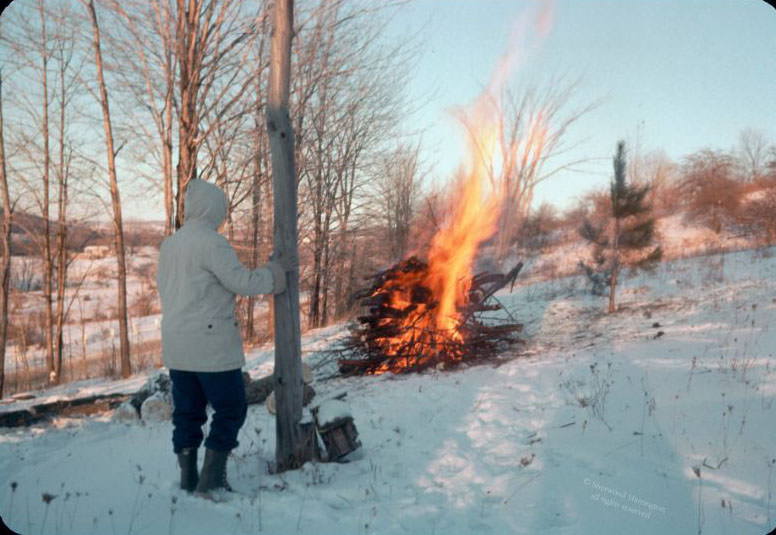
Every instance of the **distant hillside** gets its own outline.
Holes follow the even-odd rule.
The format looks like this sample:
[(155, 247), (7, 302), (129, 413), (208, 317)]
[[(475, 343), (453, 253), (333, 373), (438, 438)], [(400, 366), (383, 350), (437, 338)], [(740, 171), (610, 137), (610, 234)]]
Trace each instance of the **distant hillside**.
[[(13, 255), (30, 256), (38, 255), (45, 231), (45, 221), (41, 216), (18, 210), (13, 213), (12, 236)], [(72, 252), (81, 252), (87, 245), (113, 245), (113, 232), (111, 223), (92, 221), (81, 221), (68, 224), (68, 249)], [(162, 222), (129, 220), (124, 224), (126, 247), (158, 246), (163, 237), (164, 227)], [(52, 243), (56, 236), (56, 221), (50, 220), (49, 231)]]

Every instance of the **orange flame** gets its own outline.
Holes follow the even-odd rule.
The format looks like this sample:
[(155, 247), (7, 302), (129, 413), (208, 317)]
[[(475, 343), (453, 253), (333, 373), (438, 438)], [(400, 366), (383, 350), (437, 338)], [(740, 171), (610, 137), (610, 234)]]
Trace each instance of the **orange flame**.
[(459, 317), (458, 310), (466, 304), (473, 261), (479, 245), (495, 232), (501, 205), (501, 199), (492, 193), (486, 195), (485, 189), (497, 147), (497, 124), (493, 107), (489, 98), (482, 96), (474, 107), (473, 120), (468, 122), (469, 132), (467, 148), (469, 163), (463, 173), (463, 181), (455, 195), (456, 203), (453, 208), (449, 225), (441, 230), (434, 236), (429, 253), (429, 272), (425, 283), (440, 300), (436, 315), (436, 327), (444, 332), (456, 332)]
[[(487, 188), (499, 163), (497, 158), (515, 156), (518, 146), (505, 147), (501, 136), (499, 95), (517, 60), (517, 47), (510, 45), (510, 50), (500, 60), (487, 87), (467, 112), (460, 113), (459, 117), (468, 135), (466, 141), (467, 161), (458, 174), (459, 179), (447, 223), (433, 238), (429, 249), (427, 269), (406, 271), (386, 282), (379, 292), (389, 293), (389, 307), (401, 311), (397, 335), (383, 339), (381, 350), (388, 358), (373, 373), (394, 372), (443, 360), (457, 362), (464, 358), (464, 334), (462, 328), (462, 313), (468, 302), (474, 260), (479, 246), (496, 232), (505, 192)], [(530, 135), (518, 142), (541, 151), (546, 132), (541, 114), (530, 124)], [(545, 1), (535, 23), (541, 38), (548, 32), (552, 11), (552, 1)], [(515, 23), (510, 41), (514, 46), (516, 39), (526, 38), (528, 25), (524, 16)], [(407, 347), (424, 347), (422, 354), (411, 362), (401, 363)], [(378, 327), (390, 327), (397, 319), (387, 317), (380, 320)], [(432, 299), (422, 298), (427, 291)]]

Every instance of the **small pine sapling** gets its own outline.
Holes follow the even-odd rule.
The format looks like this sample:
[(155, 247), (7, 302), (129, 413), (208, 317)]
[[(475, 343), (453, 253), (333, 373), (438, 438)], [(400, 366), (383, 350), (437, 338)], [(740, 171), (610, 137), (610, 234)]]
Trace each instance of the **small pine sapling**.
[(591, 266), (580, 261), (580, 266), (585, 272), (593, 285), (593, 294), (604, 295), (607, 285), (609, 289), (609, 314), (615, 311), (615, 293), (620, 271), (624, 268), (635, 270), (653, 268), (662, 257), (662, 248), (655, 244), (655, 220), (651, 215), (651, 207), (645, 201), (649, 187), (626, 183), (626, 172), (625, 145), (624, 141), (618, 141), (617, 151), (613, 159), (614, 175), (610, 190), (611, 211), (606, 221), (597, 226), (587, 219), (578, 231), (582, 238), (593, 244), (593, 261)]

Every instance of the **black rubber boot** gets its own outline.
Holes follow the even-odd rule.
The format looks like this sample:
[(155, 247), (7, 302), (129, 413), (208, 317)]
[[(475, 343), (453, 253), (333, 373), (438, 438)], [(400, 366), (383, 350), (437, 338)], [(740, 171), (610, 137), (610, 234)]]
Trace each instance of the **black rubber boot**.
[(188, 492), (193, 492), (197, 486), (199, 478), (197, 468), (197, 448), (183, 448), (177, 455), (181, 473), (181, 480), (180, 485), (182, 489)]
[(204, 461), (198, 484), (196, 487), (195, 494), (205, 497), (212, 498), (212, 491), (222, 490), (232, 491), (231, 487), (228, 483), (226, 477), (226, 464), (229, 452), (214, 450), (207, 448)]

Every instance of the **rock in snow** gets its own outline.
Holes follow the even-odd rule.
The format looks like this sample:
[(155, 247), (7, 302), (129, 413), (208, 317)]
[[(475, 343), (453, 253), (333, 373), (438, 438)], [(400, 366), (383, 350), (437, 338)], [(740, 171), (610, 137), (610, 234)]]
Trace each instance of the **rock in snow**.
[(130, 401), (126, 401), (117, 407), (114, 412), (112, 416), (112, 420), (118, 422), (135, 422), (139, 420), (139, 416), (137, 411)]
[(156, 422), (171, 420), (172, 408), (168, 396), (162, 393), (158, 392), (148, 397), (141, 405), (141, 417), (144, 422)]
[(168, 374), (163, 370), (157, 370), (147, 381), (144, 385), (133, 397), (131, 402), (137, 411), (141, 411), (141, 407), (146, 399), (156, 393), (161, 393), (169, 396), (171, 392), (171, 381)]

